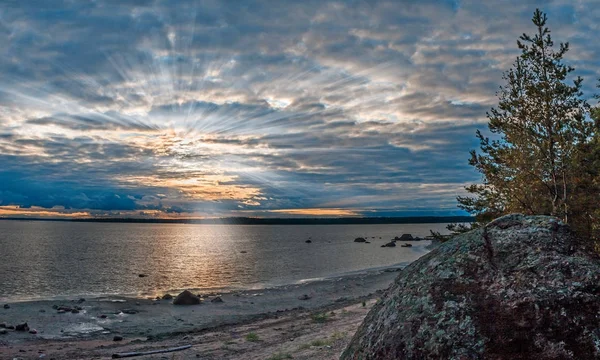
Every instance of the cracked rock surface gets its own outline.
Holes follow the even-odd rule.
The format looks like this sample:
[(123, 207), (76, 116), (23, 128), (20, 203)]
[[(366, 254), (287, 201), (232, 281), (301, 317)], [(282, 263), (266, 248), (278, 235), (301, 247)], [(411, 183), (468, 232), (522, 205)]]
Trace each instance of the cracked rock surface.
[(499, 218), (479, 229), (457, 236), (408, 266), (399, 276), (367, 316), (340, 359), (537, 359), (600, 359), (600, 260), (595, 253), (573, 235), (567, 226), (553, 217), (514, 214)]

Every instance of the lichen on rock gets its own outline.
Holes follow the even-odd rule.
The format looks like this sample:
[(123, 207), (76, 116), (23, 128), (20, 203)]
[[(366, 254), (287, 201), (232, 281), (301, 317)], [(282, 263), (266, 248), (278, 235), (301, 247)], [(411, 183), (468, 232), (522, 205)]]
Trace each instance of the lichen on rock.
[(364, 320), (345, 352), (341, 355), (341, 360), (400, 359), (600, 359), (600, 262), (598, 256), (573, 234), (566, 225), (552, 217), (514, 214), (496, 219), (482, 228), (457, 236), (405, 268)]

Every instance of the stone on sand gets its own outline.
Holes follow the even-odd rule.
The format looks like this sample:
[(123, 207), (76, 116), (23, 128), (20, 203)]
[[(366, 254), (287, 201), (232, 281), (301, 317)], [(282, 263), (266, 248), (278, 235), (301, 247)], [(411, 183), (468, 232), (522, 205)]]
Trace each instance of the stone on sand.
[(24, 332), (29, 331), (29, 327), (27, 323), (22, 323), (24, 324), (17, 324), (15, 328), (15, 331), (22, 331)]
[(176, 305), (197, 305), (201, 303), (201, 299), (189, 291), (185, 290), (181, 293), (174, 299), (173, 304)]

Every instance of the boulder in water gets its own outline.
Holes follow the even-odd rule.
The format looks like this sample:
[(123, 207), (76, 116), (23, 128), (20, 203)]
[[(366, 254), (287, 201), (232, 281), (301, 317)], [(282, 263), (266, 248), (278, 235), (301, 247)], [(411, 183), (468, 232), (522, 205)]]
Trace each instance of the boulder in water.
[(357, 237), (359, 238), (355, 238), (354, 242), (366, 242), (366, 239), (362, 237)]
[(396, 247), (396, 243), (393, 241), (391, 241), (381, 246), (382, 247)]
[(176, 305), (197, 305), (201, 303), (201, 299), (189, 291), (185, 290), (181, 293), (174, 299), (173, 304)]
[(162, 299), (165, 300), (169, 300), (173, 299), (173, 296), (172, 295), (167, 293), (168, 294), (163, 295)]
[(525, 216), (517, 214), (499, 218), (483, 227), (455, 237), (406, 267), (367, 316), (342, 355), (340, 360), (438, 359), (600, 359), (600, 330), (597, 323), (600, 307), (600, 258), (587, 243), (577, 239), (566, 225), (551, 217), (541, 216)]

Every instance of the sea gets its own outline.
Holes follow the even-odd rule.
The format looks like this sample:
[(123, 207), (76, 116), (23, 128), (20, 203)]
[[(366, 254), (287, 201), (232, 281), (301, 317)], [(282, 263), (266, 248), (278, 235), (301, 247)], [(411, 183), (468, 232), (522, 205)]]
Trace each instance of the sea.
[[(407, 264), (426, 254), (430, 241), (412, 242), (412, 247), (381, 248), (382, 244), (397, 236), (407, 233), (421, 237), (429, 235), (431, 230), (444, 232), (446, 224), (321, 225), (216, 225), (194, 224), (115, 223), (1, 220), (0, 225), (0, 301), (16, 301), (113, 295), (134, 296), (151, 296), (186, 289), (194, 289), (200, 292), (225, 292), (234, 290), (255, 289), (311, 281)], [(364, 237), (371, 243), (357, 243), (353, 241), (357, 237)]]

